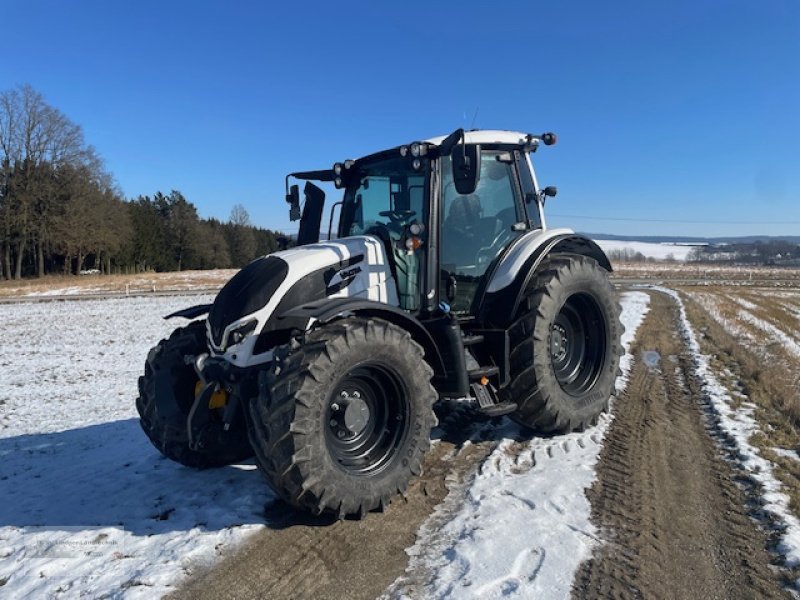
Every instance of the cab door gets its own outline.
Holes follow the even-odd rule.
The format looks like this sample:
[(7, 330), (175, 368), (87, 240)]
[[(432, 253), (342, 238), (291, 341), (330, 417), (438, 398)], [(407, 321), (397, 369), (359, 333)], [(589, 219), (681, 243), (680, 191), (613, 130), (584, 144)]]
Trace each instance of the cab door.
[(453, 182), (450, 156), (441, 158), (440, 221), (439, 255), (440, 263), (439, 296), (443, 301), (451, 297), (450, 309), (457, 314), (469, 315), (476, 292), (483, 282), (492, 263), (513, 241), (527, 230), (528, 226), (521, 195), (514, 151), (486, 149), (481, 151), (480, 180), (474, 193), (462, 195), (457, 192)]

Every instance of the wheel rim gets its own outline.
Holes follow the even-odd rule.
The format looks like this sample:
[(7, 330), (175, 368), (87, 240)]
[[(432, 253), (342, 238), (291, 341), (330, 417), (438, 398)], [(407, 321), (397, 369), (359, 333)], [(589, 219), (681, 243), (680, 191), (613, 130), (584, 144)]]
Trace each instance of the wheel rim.
[(599, 376), (606, 354), (606, 328), (601, 310), (597, 302), (588, 294), (580, 293), (568, 297), (552, 324), (550, 334), (550, 351), (551, 361), (557, 381), (563, 390), (572, 396), (579, 396), (593, 387)]
[(338, 465), (348, 473), (360, 475), (372, 475), (382, 470), (392, 461), (408, 431), (410, 407), (406, 388), (394, 370), (383, 364), (371, 363), (361, 365), (345, 374), (329, 397), (325, 414), (326, 439), (329, 452)]

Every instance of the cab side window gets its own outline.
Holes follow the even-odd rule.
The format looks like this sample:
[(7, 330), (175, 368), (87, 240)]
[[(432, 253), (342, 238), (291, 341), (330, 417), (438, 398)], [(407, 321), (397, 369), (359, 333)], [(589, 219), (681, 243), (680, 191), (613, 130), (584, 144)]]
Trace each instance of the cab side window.
[(511, 227), (521, 220), (519, 211), (520, 201), (515, 175), (514, 162), (506, 160), (509, 152), (485, 151), (481, 155), (481, 171), (478, 186), (473, 194), (461, 195), (456, 191), (453, 181), (450, 157), (443, 157), (442, 162), (441, 269), (458, 280), (457, 295), (453, 308), (460, 311), (468, 310), (478, 284), (493, 259), (504, 250), (513, 238), (521, 233)]

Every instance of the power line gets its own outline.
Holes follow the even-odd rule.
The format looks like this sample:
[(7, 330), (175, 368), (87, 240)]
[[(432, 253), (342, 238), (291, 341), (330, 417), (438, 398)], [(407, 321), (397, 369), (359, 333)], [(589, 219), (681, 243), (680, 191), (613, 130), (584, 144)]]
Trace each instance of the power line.
[(641, 222), (671, 223), (682, 224), (732, 225), (800, 225), (799, 221), (781, 221), (777, 222), (757, 221), (724, 221), (690, 220), (656, 219), (634, 218), (608, 217), (603, 217), (580, 215), (573, 215), (552, 213), (548, 213), (548, 217), (556, 217), (608, 221)]

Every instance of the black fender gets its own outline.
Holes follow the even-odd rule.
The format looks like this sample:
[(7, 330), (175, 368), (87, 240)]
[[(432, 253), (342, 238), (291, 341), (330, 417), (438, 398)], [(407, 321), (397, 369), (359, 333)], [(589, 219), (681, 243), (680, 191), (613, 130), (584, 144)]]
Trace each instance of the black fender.
[(421, 321), (399, 308), (379, 302), (355, 297), (348, 297), (312, 302), (293, 308), (277, 316), (272, 326), (274, 330), (296, 328), (299, 323), (305, 323), (306, 329), (313, 319), (317, 322), (326, 323), (351, 315), (380, 318), (390, 322), (409, 332), (414, 340), (423, 347), (426, 360), (437, 375), (445, 374), (444, 361), (434, 340)]
[(204, 304), (200, 305), (197, 305), (174, 312), (162, 318), (169, 320), (168, 319), (179, 317), (191, 319), (210, 313), (209, 312), (213, 304)]
[(536, 274), (540, 266), (545, 259), (556, 254), (566, 254), (587, 256), (596, 260), (600, 266), (609, 272), (613, 270), (610, 261), (602, 249), (593, 240), (579, 234), (570, 233), (556, 236), (548, 240), (533, 250), (511, 284), (496, 292), (487, 292), (483, 295), (478, 311), (481, 322), (507, 327), (516, 317), (519, 308), (524, 298), (527, 286)]

